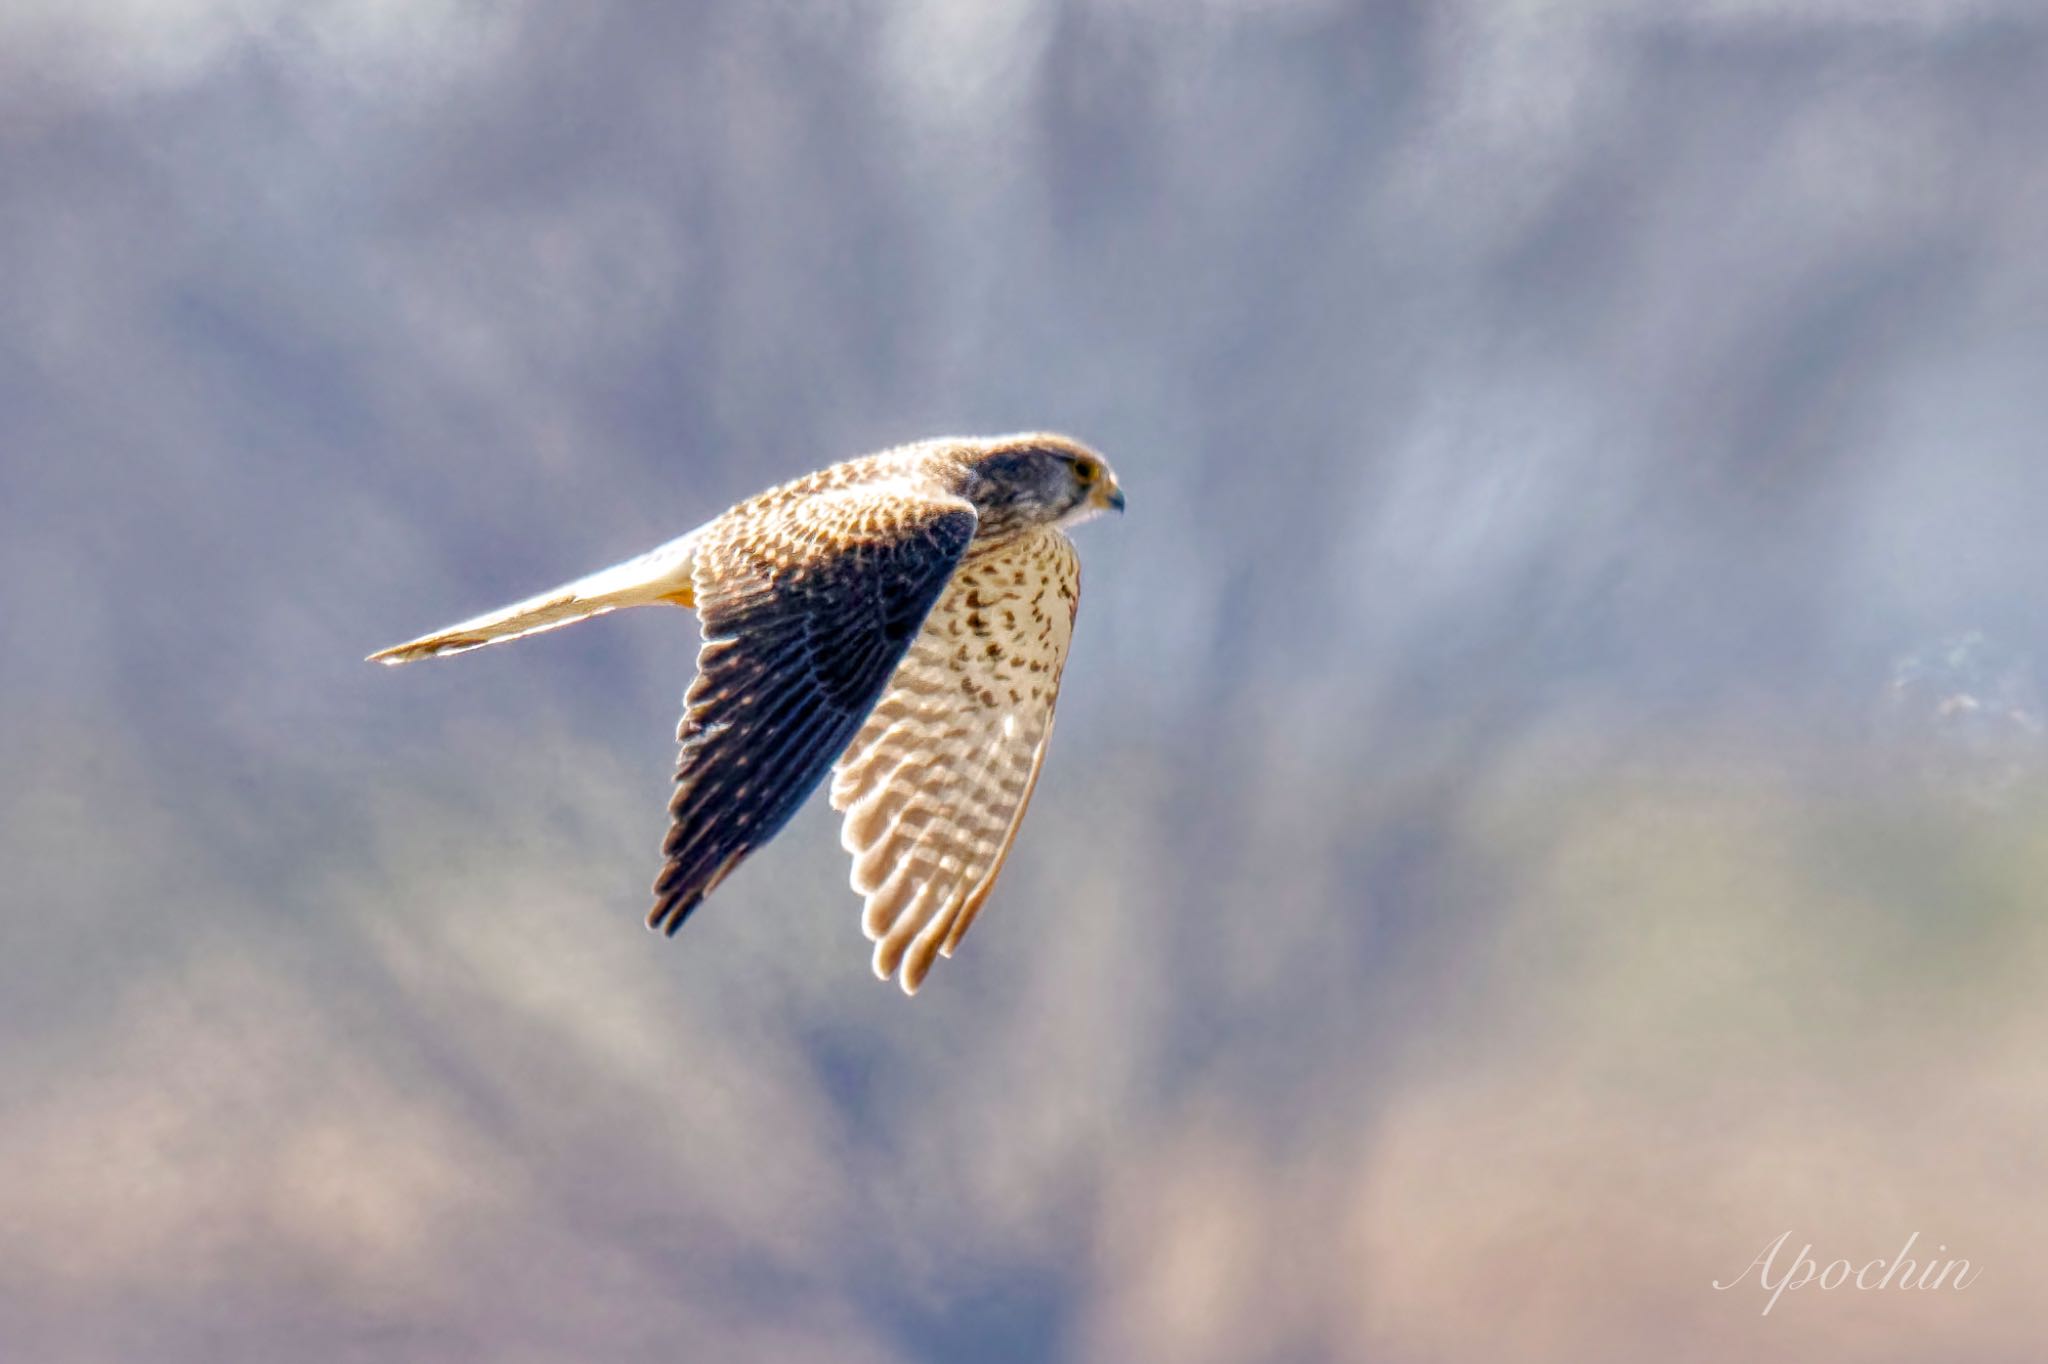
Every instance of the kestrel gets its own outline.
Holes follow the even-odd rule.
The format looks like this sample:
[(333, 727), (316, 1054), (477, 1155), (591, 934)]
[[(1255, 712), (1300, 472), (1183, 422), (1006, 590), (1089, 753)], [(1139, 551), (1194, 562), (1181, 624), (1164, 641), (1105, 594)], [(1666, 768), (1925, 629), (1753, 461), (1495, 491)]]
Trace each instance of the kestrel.
[(845, 815), (842, 830), (877, 975), (915, 994), (937, 955), (950, 956), (989, 894), (1020, 826), (1043, 761), (1078, 599), (1080, 563), (1064, 528), (1125, 504), (1116, 477), (1102, 457), (1067, 437), (1037, 432), (989, 439), (935, 438), (842, 463), (757, 495), (686, 535), (615, 567), (370, 656), (386, 665), (466, 651), (628, 607), (666, 603), (697, 609), (703, 638), (678, 737), (681, 746), (664, 855), (647, 924), (670, 934), (754, 850), (771, 840), (832, 769), (831, 804)]

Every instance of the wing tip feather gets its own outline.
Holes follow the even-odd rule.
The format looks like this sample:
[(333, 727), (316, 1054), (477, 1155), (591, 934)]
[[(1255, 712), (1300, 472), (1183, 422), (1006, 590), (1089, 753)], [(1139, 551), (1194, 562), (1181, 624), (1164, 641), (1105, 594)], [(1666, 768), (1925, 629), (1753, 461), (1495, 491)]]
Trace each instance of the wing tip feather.
[(646, 918), (647, 928), (672, 938), (690, 915), (722, 882), (750, 850), (743, 847), (732, 852), (706, 875), (692, 876), (680, 861), (670, 861), (654, 885), (655, 902)]

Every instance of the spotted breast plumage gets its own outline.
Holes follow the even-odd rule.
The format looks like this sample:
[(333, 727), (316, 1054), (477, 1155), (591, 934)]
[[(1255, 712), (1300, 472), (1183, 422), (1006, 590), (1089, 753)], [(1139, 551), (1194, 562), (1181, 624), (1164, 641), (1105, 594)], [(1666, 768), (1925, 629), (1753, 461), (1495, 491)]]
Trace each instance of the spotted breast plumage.
[(618, 566), (371, 656), (394, 665), (513, 639), (631, 605), (693, 605), (704, 636), (679, 733), (680, 755), (650, 926), (672, 933), (748, 854), (772, 839), (828, 774), (864, 915), (876, 973), (914, 994), (938, 955), (950, 956), (992, 889), (1026, 811), (1045, 753), (1079, 596), (1079, 560), (1064, 528), (1125, 503), (1115, 476), (1100, 456), (1067, 437), (1035, 433), (998, 438), (930, 440), (835, 465), (747, 500), (683, 537)]

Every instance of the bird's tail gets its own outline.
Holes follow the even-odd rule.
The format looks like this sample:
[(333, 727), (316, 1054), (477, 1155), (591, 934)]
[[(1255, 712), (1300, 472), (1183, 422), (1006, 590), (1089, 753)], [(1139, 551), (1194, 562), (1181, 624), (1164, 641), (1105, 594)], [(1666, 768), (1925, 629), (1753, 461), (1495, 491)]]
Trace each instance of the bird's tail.
[(693, 606), (692, 573), (700, 528), (646, 554), (514, 604), (369, 655), (368, 660), (392, 666), (424, 658), (454, 654), (552, 629), (620, 608), (661, 603)]

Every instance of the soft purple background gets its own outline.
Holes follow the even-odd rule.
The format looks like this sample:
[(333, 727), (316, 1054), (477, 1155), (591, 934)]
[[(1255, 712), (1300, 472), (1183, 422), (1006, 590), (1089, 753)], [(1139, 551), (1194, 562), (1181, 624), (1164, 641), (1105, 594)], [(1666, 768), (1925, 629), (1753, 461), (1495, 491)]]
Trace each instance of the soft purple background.
[[(2048, 925), (2041, 682), (2048, 578), (2048, 14), (2024, 0), (1461, 3), (465, 3), (461, 0), (0, 0), (0, 1355), (10, 1360), (2035, 1360), (2048, 1333)], [(898, 439), (1040, 426), (1074, 431), (1117, 461), (1131, 514), (1080, 533), (1088, 580), (1057, 742), (1017, 854), (977, 930), (914, 1003), (872, 981), (832, 821), (814, 807), (669, 943), (640, 929), (695, 634), (684, 616), (644, 613), (397, 674), (360, 663), (368, 650), (639, 551), (770, 482)], [(1823, 1259), (1887, 1257), (1912, 1231), (1981, 1267), (1964, 1293), (1902, 1293), (1713, 1291), (1785, 1229)]]

